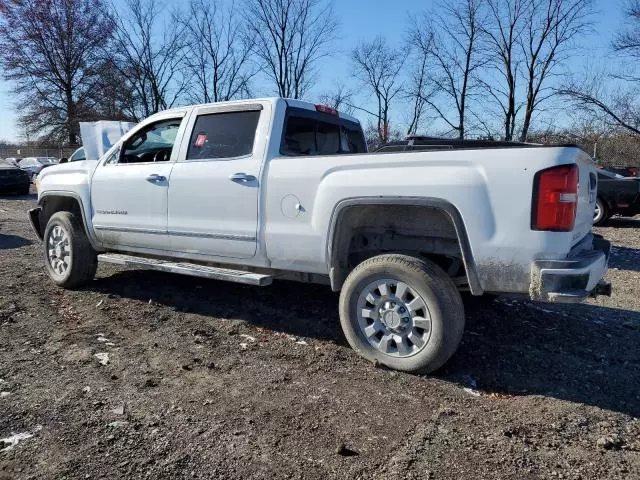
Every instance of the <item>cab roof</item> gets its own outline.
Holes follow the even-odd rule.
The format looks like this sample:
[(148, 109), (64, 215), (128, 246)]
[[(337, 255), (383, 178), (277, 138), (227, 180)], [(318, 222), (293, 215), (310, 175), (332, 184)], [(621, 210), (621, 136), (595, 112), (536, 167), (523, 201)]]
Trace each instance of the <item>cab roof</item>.
[[(196, 104), (173, 108), (157, 113), (163, 113), (178, 112), (182, 111), (186, 108), (194, 108), (206, 106), (221, 105), (240, 105), (261, 102), (268, 102), (274, 105), (281, 101), (286, 103), (288, 106), (313, 111), (317, 111), (317, 105), (321, 105), (297, 99), (293, 99), (281, 97), (266, 97), (262, 98), (257, 98), (216, 102), (201, 104)], [(359, 120), (352, 116), (338, 111), (338, 117), (355, 123), (360, 124)], [(150, 117), (149, 118), (155, 116), (155, 114)]]

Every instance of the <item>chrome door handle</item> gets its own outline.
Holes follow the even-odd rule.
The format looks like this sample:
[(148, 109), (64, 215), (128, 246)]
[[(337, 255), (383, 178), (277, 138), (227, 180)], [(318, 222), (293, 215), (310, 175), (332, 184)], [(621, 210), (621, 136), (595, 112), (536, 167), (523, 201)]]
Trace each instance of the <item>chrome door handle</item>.
[(252, 175), (244, 173), (234, 173), (236, 174), (232, 174), (229, 178), (231, 181), (243, 183), (252, 182), (254, 182), (258, 179), (253, 175)]
[(155, 174), (150, 174), (146, 179), (147, 181), (155, 183), (165, 182), (166, 181), (166, 177), (161, 175)]

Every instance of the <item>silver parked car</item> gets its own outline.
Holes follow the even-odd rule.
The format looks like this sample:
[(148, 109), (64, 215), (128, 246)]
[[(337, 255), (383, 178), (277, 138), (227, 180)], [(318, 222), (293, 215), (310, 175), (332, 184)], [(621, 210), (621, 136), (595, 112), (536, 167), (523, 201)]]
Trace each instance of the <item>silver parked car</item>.
[(42, 169), (50, 166), (55, 165), (58, 163), (56, 159), (51, 157), (26, 157), (19, 162), (18, 166), (22, 169), (30, 173), (31, 181), (33, 182)]

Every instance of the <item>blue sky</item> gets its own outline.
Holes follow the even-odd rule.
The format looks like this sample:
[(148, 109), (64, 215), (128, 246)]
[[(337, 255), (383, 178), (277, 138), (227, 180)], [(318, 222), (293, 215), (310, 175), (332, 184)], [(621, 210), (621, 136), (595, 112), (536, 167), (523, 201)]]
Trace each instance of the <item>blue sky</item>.
[[(323, 60), (320, 66), (315, 89), (308, 97), (315, 99), (323, 92), (331, 89), (332, 85), (343, 80), (348, 83), (351, 70), (349, 59), (350, 51), (358, 42), (371, 39), (380, 33), (392, 43), (401, 44), (409, 18), (432, 4), (432, 0), (335, 0), (336, 12), (341, 24), (341, 36), (335, 56)], [(607, 55), (611, 41), (623, 20), (623, 10), (626, 0), (594, 0), (597, 11), (593, 33), (581, 41), (582, 47), (580, 55), (573, 59), (567, 67), (573, 71), (578, 72), (589, 64), (607, 62)], [(20, 133), (16, 125), (18, 106), (14, 102), (10, 84), (0, 79), (0, 139), (16, 140)], [(270, 93), (269, 87), (256, 84), (254, 89), (264, 95)], [(184, 0), (165, 0), (166, 6), (182, 5)], [(362, 104), (368, 104), (367, 96), (361, 94), (356, 100)], [(368, 118), (358, 115), (363, 123), (367, 123)]]

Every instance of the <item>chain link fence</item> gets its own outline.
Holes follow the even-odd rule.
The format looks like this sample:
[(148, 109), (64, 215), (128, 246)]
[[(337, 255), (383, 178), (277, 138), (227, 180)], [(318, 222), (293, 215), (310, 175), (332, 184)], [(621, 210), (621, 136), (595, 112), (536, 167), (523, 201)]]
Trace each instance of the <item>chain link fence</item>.
[[(638, 136), (620, 134), (611, 136), (578, 136), (574, 134), (552, 133), (540, 133), (530, 137), (529, 141), (536, 143), (549, 144), (577, 144), (593, 157), (600, 165), (618, 167), (640, 166), (640, 137)], [(9, 158), (42, 157), (67, 158), (74, 152), (77, 147), (69, 147), (63, 146), (57, 147), (49, 145), (45, 146), (33, 145), (0, 145), (0, 159)]]
[(31, 145), (21, 146), (23, 145), (15, 145), (11, 146), (0, 146), (0, 159), (9, 158), (43, 157), (67, 158), (74, 152), (77, 147), (63, 147)]

